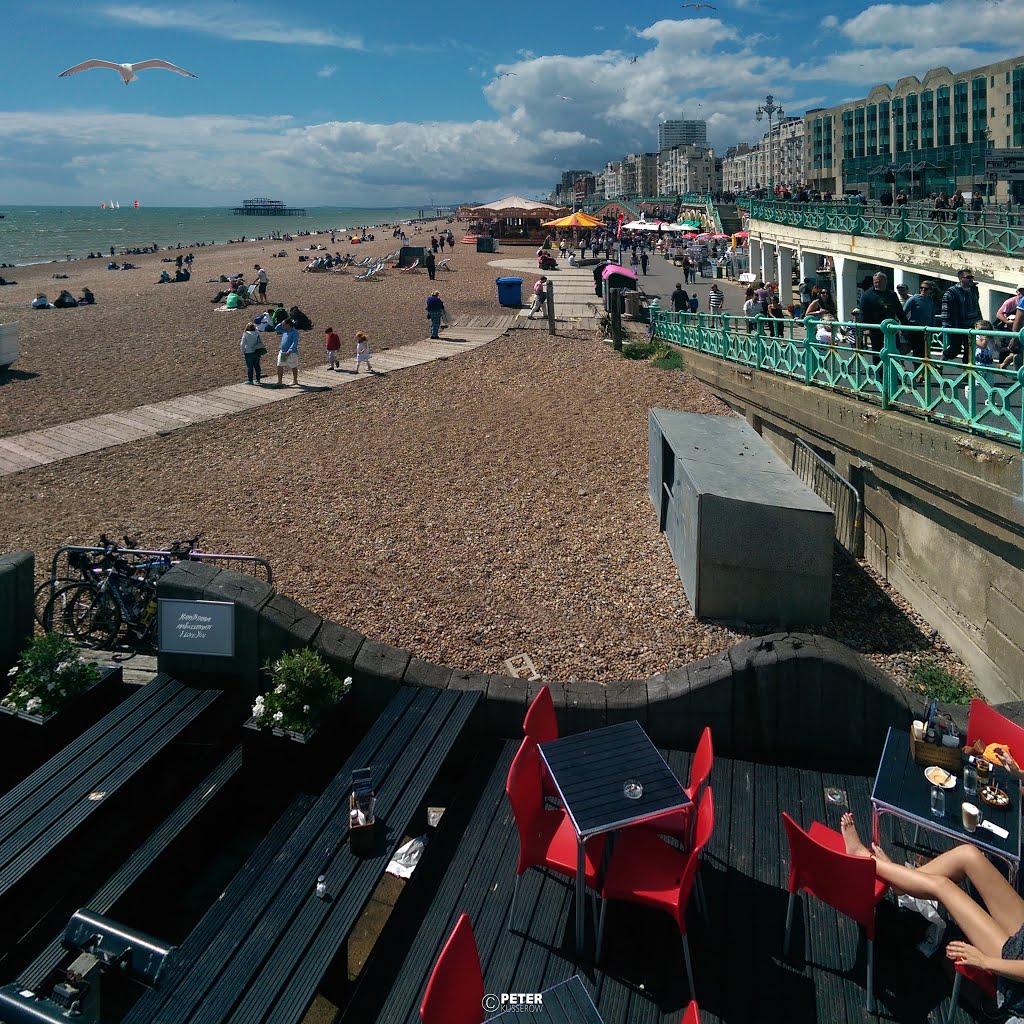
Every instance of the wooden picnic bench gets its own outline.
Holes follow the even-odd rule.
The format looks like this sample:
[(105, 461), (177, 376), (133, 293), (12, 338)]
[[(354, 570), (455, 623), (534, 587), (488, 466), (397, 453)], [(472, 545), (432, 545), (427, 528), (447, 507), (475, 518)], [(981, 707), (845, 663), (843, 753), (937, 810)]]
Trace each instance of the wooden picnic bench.
[[(51, 907), (58, 902), (56, 894), (67, 888), (63, 876), (74, 876), (77, 859), (88, 860), (95, 856), (96, 842), (74, 846), (87, 822), (111, 826), (117, 813), (124, 815), (130, 828), (136, 816), (131, 799), (117, 799), (188, 727), (193, 725), (222, 697), (219, 690), (193, 689), (164, 674), (139, 689), (0, 798), (0, 951), (5, 956), (18, 942), (27, 924), (38, 922), (42, 906)], [(148, 805), (137, 817), (144, 819), (151, 810)], [(105, 843), (111, 843), (112, 835), (106, 832)], [(58, 857), (63, 863), (59, 870), (55, 862)], [(136, 795), (140, 802), (150, 794)]]
[[(250, 876), (248, 884), (228, 886), (234, 901), (219, 900), (178, 947), (158, 990), (146, 991), (123, 1019), (123, 1024), (260, 1024), (296, 1024), (303, 1018), (333, 960), (338, 956), (441, 767), (456, 747), (480, 694), (468, 691), (403, 688), (390, 702), (352, 754), (267, 865), (255, 871), (248, 862), (240, 874)], [(376, 790), (377, 847), (371, 854), (358, 855), (348, 845), (350, 788), (353, 770), (370, 767)], [(324, 876), (327, 898), (315, 896), (318, 877)]]
[[(240, 773), (243, 765), (242, 750), (240, 744), (226, 756), (127, 858), (124, 862), (83, 905), (88, 911), (104, 916), (137, 882)], [(19, 975), (19, 986), (36, 991), (50, 991), (50, 976), (75, 955), (68, 953), (63, 944), (64, 932), (63, 928)], [(281, 815), (278, 824), (291, 821), (291, 828), (297, 823), (297, 815), (293, 812)], [(283, 840), (283, 836), (278, 838), (278, 847)]]

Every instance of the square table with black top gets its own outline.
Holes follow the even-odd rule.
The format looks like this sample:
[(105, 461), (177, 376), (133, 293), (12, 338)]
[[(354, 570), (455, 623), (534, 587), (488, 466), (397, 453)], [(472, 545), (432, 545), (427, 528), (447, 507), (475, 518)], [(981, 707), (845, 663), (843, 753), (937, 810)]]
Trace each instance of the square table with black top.
[[(581, 955), (583, 946), (585, 886), (585, 843), (591, 837), (616, 830), (666, 812), (680, 810), (691, 805), (690, 799), (666, 762), (638, 722), (631, 721), (564, 737), (538, 745), (542, 756), (578, 838), (578, 855), (576, 885), (576, 937), (577, 955)], [(628, 783), (638, 783), (642, 790), (631, 798), (624, 792)]]
[(532, 1024), (604, 1024), (602, 1019), (581, 979), (577, 975), (542, 992), (540, 1003), (528, 1007), (520, 1005), (513, 1006), (494, 1017), (487, 1018), (486, 1024), (498, 1022), (522, 1022), (527, 1020)]
[[(872, 829), (874, 842), (880, 842), (880, 819), (885, 813), (960, 842), (972, 844), (987, 854), (1005, 860), (1009, 867), (1009, 882), (1016, 887), (1021, 857), (1021, 806), (1019, 781), (1002, 768), (992, 765), (991, 780), (1009, 793), (1009, 802), (1005, 808), (992, 808), (983, 802), (978, 794), (964, 795), (962, 775), (958, 776), (956, 786), (945, 791), (945, 815), (940, 818), (933, 815), (930, 806), (930, 784), (924, 774), (926, 766), (913, 761), (908, 731), (889, 727), (871, 797), (873, 813)], [(973, 834), (963, 827), (960, 806), (965, 800), (978, 806), (984, 819), (1007, 830), (1009, 836), (1004, 840), (981, 826)]]

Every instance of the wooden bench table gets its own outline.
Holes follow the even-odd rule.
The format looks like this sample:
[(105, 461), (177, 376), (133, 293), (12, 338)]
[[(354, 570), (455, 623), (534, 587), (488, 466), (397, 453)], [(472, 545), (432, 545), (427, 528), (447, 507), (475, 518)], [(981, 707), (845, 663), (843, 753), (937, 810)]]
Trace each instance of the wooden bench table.
[[(341, 950), (441, 766), (456, 745), (480, 694), (466, 691), (405, 688), (396, 695), (266, 868), (257, 873), (244, 894), (228, 909), (216, 903), (175, 952), (159, 990), (146, 991), (124, 1019), (124, 1024), (216, 1024), (220, 1022), (298, 1024), (312, 1001), (328, 967)], [(356, 856), (348, 846), (349, 792), (353, 769), (371, 767), (376, 790), (377, 850), (369, 856)], [(328, 898), (315, 896), (317, 878), (324, 875)]]

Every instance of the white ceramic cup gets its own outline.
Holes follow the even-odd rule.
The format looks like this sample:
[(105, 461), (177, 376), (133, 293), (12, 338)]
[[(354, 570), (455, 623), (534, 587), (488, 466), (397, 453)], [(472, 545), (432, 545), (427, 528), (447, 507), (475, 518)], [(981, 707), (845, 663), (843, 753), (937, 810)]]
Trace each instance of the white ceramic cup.
[(972, 833), (976, 831), (981, 821), (981, 813), (979, 809), (976, 805), (969, 802), (962, 802), (962, 820), (963, 826), (967, 831)]
[(912, 733), (915, 740), (919, 742), (924, 740), (925, 733), (925, 726), (923, 721), (917, 720), (912, 721)]

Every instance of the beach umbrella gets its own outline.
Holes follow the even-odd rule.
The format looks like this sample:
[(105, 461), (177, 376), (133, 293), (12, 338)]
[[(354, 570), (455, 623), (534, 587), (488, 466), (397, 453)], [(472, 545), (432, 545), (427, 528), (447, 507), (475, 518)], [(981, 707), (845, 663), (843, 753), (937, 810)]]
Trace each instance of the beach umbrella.
[(712, 240), (728, 240), (732, 237), (727, 234), (717, 233), (711, 236)]
[(604, 221), (583, 212), (577, 212), (570, 215), (547, 222), (542, 222), (542, 226), (546, 227), (565, 228), (590, 228), (603, 227)]
[(735, 233), (733, 237), (738, 238), (744, 238), (744, 239), (749, 237), (748, 231), (740, 231)]
[(704, 232), (694, 236), (699, 240), (707, 240), (713, 237), (711, 234), (712, 233)]

